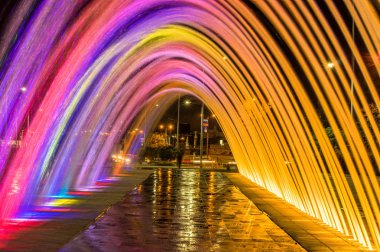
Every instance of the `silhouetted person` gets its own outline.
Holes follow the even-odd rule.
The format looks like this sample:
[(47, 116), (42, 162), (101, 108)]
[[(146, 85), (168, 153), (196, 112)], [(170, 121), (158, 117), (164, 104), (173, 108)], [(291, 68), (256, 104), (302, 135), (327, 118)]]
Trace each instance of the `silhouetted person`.
[(182, 149), (180, 148), (179, 148), (176, 153), (177, 155), (176, 154), (177, 162), (177, 167), (180, 168), (181, 168), (181, 165), (184, 153)]

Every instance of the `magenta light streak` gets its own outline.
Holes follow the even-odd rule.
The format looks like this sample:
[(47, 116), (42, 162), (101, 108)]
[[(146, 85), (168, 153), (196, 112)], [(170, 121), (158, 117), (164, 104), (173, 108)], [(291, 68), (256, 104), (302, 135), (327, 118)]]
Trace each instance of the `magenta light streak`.
[[(118, 61), (146, 36), (161, 28), (174, 23), (185, 24), (199, 28), (211, 26), (209, 20), (214, 20), (216, 26), (230, 24), (228, 17), (222, 22), (223, 12), (211, 3), (195, 1), (114, 1), (94, 1), (77, 13), (82, 1), (44, 2), (35, 9), (30, 20), (20, 35), (22, 38), (10, 52), (7, 59), (9, 63), (3, 70), (0, 107), (2, 111), (0, 124), (1, 136), (5, 141), (18, 138), (22, 132), (22, 145), (13, 152), (8, 144), (1, 145), (1, 170), (4, 174), (0, 194), (3, 203), (0, 208), (0, 219), (10, 218), (23, 206), (32, 203), (37, 194), (57, 194), (64, 193), (75, 185), (80, 187), (94, 184), (103, 172), (103, 165), (106, 161), (114, 144), (143, 107), (148, 97), (172, 80), (183, 82), (183, 86), (195, 85), (204, 86), (201, 82), (192, 75), (206, 75), (202, 72), (207, 66), (206, 60), (191, 42), (159, 43), (156, 51), (150, 51), (147, 43), (141, 50), (131, 53), (121, 65)], [(14, 33), (20, 19), (18, 17), (13, 19), (7, 34)], [(113, 133), (106, 139), (99, 139), (98, 134), (103, 131)], [(30, 6), (30, 2), (23, 2), (18, 13), (25, 13), (25, 9)], [(186, 62), (170, 59), (181, 56)], [(25, 93), (19, 92), (23, 86), (27, 89)], [(8, 48), (5, 41), (0, 48)]]
[[(217, 115), (242, 169), (241, 173), (312, 215), (339, 229), (343, 226), (356, 227), (340, 221), (347, 216), (359, 222), (363, 220), (352, 215), (348, 216), (342, 209), (342, 201), (356, 211), (361, 206), (368, 206), (364, 209), (372, 234), (368, 235), (360, 229), (357, 236), (363, 244), (376, 239), (379, 230), (374, 223), (380, 219), (380, 213), (376, 207), (379, 185), (368, 183), (367, 174), (375, 175), (375, 166), (363, 169), (362, 162), (370, 160), (367, 152), (344, 146), (344, 137), (340, 135), (340, 147), (347, 152), (347, 163), (360, 165), (361, 178), (354, 181), (358, 192), (365, 191), (370, 197), (360, 197), (363, 203), (349, 202), (352, 192), (327, 178), (326, 171), (330, 169), (336, 172), (338, 181), (343, 181), (342, 168), (327, 138), (313, 102), (317, 98), (326, 102), (324, 87), (332, 87), (331, 82), (342, 84), (346, 89), (336, 88), (343, 100), (352, 96), (347, 90), (346, 76), (356, 74), (348, 68), (336, 67), (336, 74), (315, 63), (317, 59), (324, 62), (325, 54), (342, 53), (342, 46), (331, 51), (330, 45), (332, 36), (321, 38), (321, 43), (309, 41), (302, 35), (315, 32), (324, 21), (316, 2), (296, 1), (253, 1), (251, 10), (241, 1), (175, 0), (92, 0), (32, 1), (22, 1), (0, 39), (0, 200), (0, 223), (16, 217), (52, 197), (66, 197), (73, 190), (97, 190), (96, 183), (112, 174), (105, 166), (113, 148), (130, 126), (144, 127), (147, 133), (179, 94), (191, 94), (206, 102)], [(312, 30), (307, 24), (297, 26), (297, 18), (290, 13), (302, 9), (320, 21)], [(368, 136), (375, 163), (380, 160), (378, 153), (379, 133)], [(357, 115), (364, 129), (374, 128), (374, 118), (366, 122), (358, 108)], [(145, 121), (142, 117), (156, 101), (163, 104)], [(368, 90), (374, 91), (362, 63), (359, 68), (368, 83)], [(348, 112), (342, 101), (337, 108), (328, 108), (337, 113)], [(333, 113), (325, 113), (333, 125), (347, 125), (333, 118)], [(317, 149), (313, 133), (324, 146), (324, 155)], [(376, 42), (369, 41), (368, 51), (373, 55), (378, 46)], [(310, 180), (321, 187), (314, 191), (304, 184)], [(284, 187), (278, 174), (286, 174), (289, 186)], [(364, 14), (365, 6), (357, 3), (354, 9)], [(374, 92), (370, 95), (378, 106), (378, 93)], [(298, 47), (316, 49), (303, 54)], [(323, 188), (339, 188), (341, 195)], [(359, 135), (357, 127), (352, 127), (354, 132), (350, 138)], [(135, 149), (137, 141), (131, 141), (130, 150)], [(312, 167), (310, 172), (303, 172), (304, 166)], [(360, 85), (356, 85), (356, 94), (361, 94)], [(356, 108), (363, 101), (354, 99)], [(309, 85), (309, 90), (305, 90), (303, 80)], [(355, 176), (356, 167), (349, 166)], [(364, 15), (360, 22), (369, 22)], [(353, 118), (346, 115), (346, 120), (353, 122)], [(326, 2), (327, 7), (332, 8), (334, 4)], [(302, 128), (298, 135), (293, 133)], [(323, 200), (317, 197), (323, 194)]]

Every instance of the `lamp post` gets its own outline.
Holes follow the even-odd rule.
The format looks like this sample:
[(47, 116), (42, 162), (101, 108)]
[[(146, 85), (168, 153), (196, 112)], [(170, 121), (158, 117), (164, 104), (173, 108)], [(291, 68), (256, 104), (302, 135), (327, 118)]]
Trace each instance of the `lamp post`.
[[(354, 82), (352, 77), (351, 80), (351, 89), (350, 106), (350, 111), (352, 117), (353, 115), (353, 101), (352, 101), (354, 97)], [(352, 38), (354, 43), (355, 43), (355, 20), (353, 16), (352, 17), (352, 31), (351, 29), (352, 34)], [(355, 58), (353, 52), (351, 52), (351, 65), (353, 73), (354, 75), (355, 73)], [(354, 0), (353, 3), (354, 5)]]
[[(159, 127), (161, 133), (164, 132), (165, 145), (170, 145), (171, 143), (170, 139), (173, 128), (173, 125), (171, 124), (166, 125), (162, 124), (160, 124)], [(169, 133), (168, 135), (168, 131), (169, 129)]]
[[(204, 103), (202, 102), (201, 104), (199, 103), (195, 103), (199, 105), (201, 105), (201, 113), (200, 128), (200, 167), (202, 170), (203, 166), (203, 160), (202, 162), (203, 156), (203, 136), (204, 130), (203, 126), (204, 120)], [(189, 100), (185, 100), (185, 102), (183, 102), (187, 105), (190, 105), (192, 102)], [(194, 139), (194, 147), (196, 143)], [(196, 135), (195, 136), (196, 138)]]
[[(166, 126), (165, 128), (163, 124), (160, 124), (159, 127), (160, 130), (160, 134), (164, 134), (164, 145), (167, 145), (167, 135)], [(165, 129), (164, 133), (162, 133), (164, 129)]]
[(202, 166), (202, 165), (203, 143), (203, 124), (204, 108), (204, 104), (202, 101), (201, 112), (201, 116), (200, 133), (200, 169), (204, 168)]
[[(30, 132), (29, 131), (29, 125), (30, 117), (29, 112), (28, 110), (27, 119), (27, 123), (26, 128), (27, 126), (26, 133)], [(25, 93), (27, 92), (27, 88), (24, 86), (23, 85), (20, 89), (21, 93)], [(17, 133), (16, 140), (18, 143), (18, 138), (19, 134), (17, 130), (16, 131)], [(23, 135), (20, 135), (20, 141), (22, 136)], [(16, 120), (16, 124), (17, 126), (17, 122)]]
[(176, 140), (176, 148), (178, 152), (179, 150), (179, 128), (180, 112), (180, 97), (179, 95), (178, 102), (177, 118), (177, 125)]
[(169, 124), (167, 128), (169, 129), (169, 131), (168, 144), (171, 145), (171, 134), (172, 136), (173, 125)]

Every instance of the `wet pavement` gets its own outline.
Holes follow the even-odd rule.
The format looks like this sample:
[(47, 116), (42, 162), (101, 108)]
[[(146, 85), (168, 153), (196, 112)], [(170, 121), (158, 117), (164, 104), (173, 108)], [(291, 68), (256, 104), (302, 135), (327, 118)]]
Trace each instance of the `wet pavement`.
[(336, 251), (340, 252), (345, 251), (370, 251), (369, 249), (364, 247), (352, 238), (330, 227), (319, 220), (308, 215), (272, 193), (247, 179), (243, 175), (236, 173), (224, 173), (225, 176), (237, 187), (261, 210), (268, 214), (275, 223), (308, 251), (330, 251)]
[(220, 172), (203, 172), (198, 170), (172, 169), (155, 169), (148, 179), (125, 196), (123, 200), (113, 206), (95, 223), (63, 247), (60, 251), (305, 251), (295, 241), (276, 225), (245, 196)]
[(110, 178), (110, 180), (99, 182), (97, 186), (92, 187), (92, 191), (71, 191), (67, 198), (61, 198), (49, 203), (60, 203), (46, 207), (39, 207), (28, 213), (25, 218), (15, 219), (4, 227), (0, 225), (0, 251), (27, 251), (40, 252), (57, 251), (79, 233), (86, 229), (103, 211), (111, 205), (121, 200), (127, 192), (131, 191), (148, 178), (152, 171), (143, 169), (125, 169), (116, 177)]

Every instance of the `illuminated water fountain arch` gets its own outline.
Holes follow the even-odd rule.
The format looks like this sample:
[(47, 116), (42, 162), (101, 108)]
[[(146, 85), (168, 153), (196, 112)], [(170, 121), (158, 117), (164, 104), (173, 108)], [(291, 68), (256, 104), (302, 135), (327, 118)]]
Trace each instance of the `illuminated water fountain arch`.
[[(374, 80), (378, 80), (380, 69), (378, 58), (380, 39), (378, 34), (379, 16), (374, 6), (365, 1), (345, 2), (345, 7), (355, 20), (356, 33), (360, 36), (372, 62), (375, 74), (370, 73), (343, 17), (331, 0), (321, 9), (315, 2), (293, 1), (259, 1), (251, 3), (252, 10), (239, 1), (136, 1), (115, 1), (94, 1), (82, 8), (81, 1), (60, 4), (43, 2), (34, 10), (28, 24), (21, 26), (15, 42), (6, 37), (0, 46), (2, 59), (1, 98), (1, 192), (0, 218), (4, 220), (19, 215), (23, 209), (42, 197), (65, 194), (72, 189), (86, 189), (107, 175), (104, 166), (114, 144), (120, 140), (124, 131), (131, 125), (140, 124), (149, 130), (179, 94), (186, 93), (193, 94), (205, 102), (216, 115), (232, 149), (240, 173), (304, 211), (346, 234), (351, 235), (366, 246), (379, 249), (380, 191), (376, 175), (379, 171), (380, 157), (379, 151), (380, 133), (369, 104), (379, 107), (379, 89)], [(337, 144), (332, 146), (320, 118), (320, 112), (334, 131)], [(335, 36), (336, 28), (332, 28), (323, 13), (323, 8), (327, 9), (342, 33), (343, 43)], [(5, 33), (12, 37), (21, 22), (14, 17)], [(14, 149), (6, 143), (20, 135), (23, 137), (20, 147)], [(349, 47), (358, 71), (353, 71), (353, 64), (345, 53), (343, 44)], [(17, 13), (22, 16), (31, 5), (26, 0)], [(326, 62), (340, 58), (333, 69), (326, 67)], [(338, 148), (342, 154), (340, 160), (334, 148)], [(151, 115), (143, 120), (142, 114)], [(350, 94), (354, 85), (355, 95)]]

